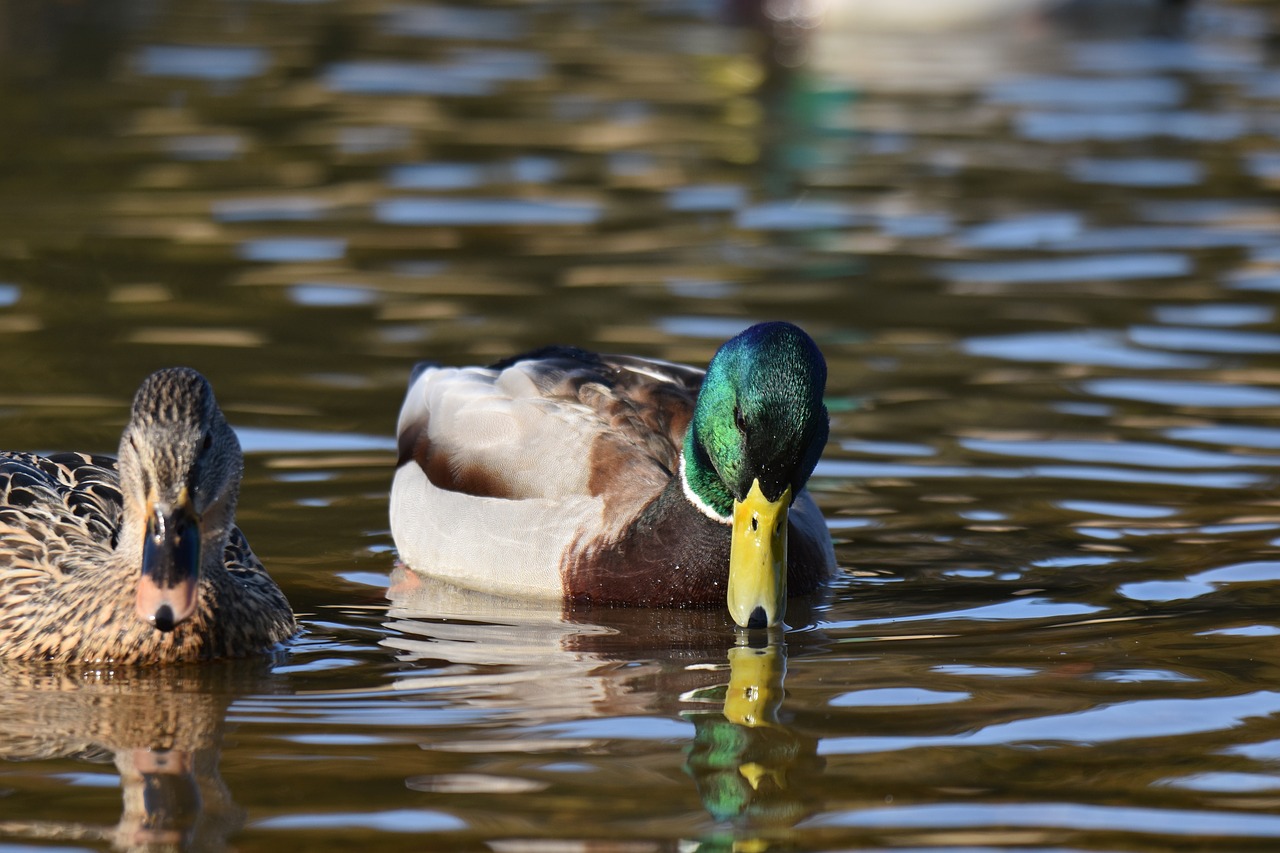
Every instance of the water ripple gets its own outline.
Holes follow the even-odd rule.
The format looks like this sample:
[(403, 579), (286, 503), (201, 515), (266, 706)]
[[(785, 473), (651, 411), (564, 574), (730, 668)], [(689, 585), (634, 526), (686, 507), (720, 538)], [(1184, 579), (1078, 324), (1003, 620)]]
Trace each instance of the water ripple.
[[(975, 731), (956, 735), (889, 737), (858, 736), (829, 738), (822, 742), (818, 752), (825, 755), (863, 754), (918, 748), (1036, 745), (1091, 744), (1181, 736), (1236, 728), (1248, 720), (1280, 714), (1280, 692), (1258, 691), (1244, 695), (1195, 699), (1158, 699), (1134, 701), (1102, 706), (1079, 712), (1021, 719), (985, 726)], [(1280, 832), (1280, 818), (1276, 818), (1277, 832)]]
[(140, 49), (136, 56), (135, 66), (139, 73), (152, 76), (193, 78), (222, 83), (243, 80), (260, 76), (266, 69), (270, 56), (264, 48), (244, 45), (210, 46), (151, 45)]
[(1122, 333), (1096, 329), (1082, 329), (1056, 332), (1028, 332), (989, 337), (971, 338), (961, 344), (965, 351), (975, 355), (1014, 361), (1032, 361), (1142, 369), (1205, 368), (1212, 363), (1205, 358), (1137, 348), (1127, 344)]
[(1167, 349), (1222, 353), (1280, 353), (1280, 334), (1259, 332), (1227, 331), (1189, 327), (1155, 326), (1135, 326), (1130, 328), (1129, 333), (1133, 340), (1140, 345)]
[(1103, 463), (1174, 469), (1241, 467), (1280, 466), (1280, 457), (1247, 457), (1152, 443), (1116, 441), (1060, 440), (1001, 440), (966, 438), (960, 441), (961, 446), (982, 453), (1053, 459), (1065, 461)]
[(463, 6), (406, 6), (394, 7), (384, 15), (382, 26), (388, 32), (405, 36), (429, 38), (492, 41), (496, 40), (507, 41), (518, 39), (526, 33), (528, 25), (527, 17), (517, 10), (474, 8)]
[(584, 225), (596, 222), (603, 212), (599, 203), (507, 198), (469, 198), (465, 199), (420, 197), (388, 199), (374, 204), (374, 215), (377, 220), (386, 224), (423, 226), (438, 225), (475, 226), (484, 225)]
[(1173, 107), (1183, 102), (1186, 93), (1183, 84), (1174, 79), (1165, 77), (1131, 77), (1105, 78), (1081, 77), (1027, 77), (1001, 81), (988, 89), (987, 96), (991, 102), (1095, 110), (1130, 110), (1142, 108)]
[(341, 812), (327, 811), (323, 813), (302, 812), (259, 819), (251, 824), (254, 828), (270, 830), (331, 830), (370, 829), (383, 832), (406, 833), (422, 833), (455, 831), (468, 828), (466, 822), (448, 813), (425, 809), (396, 809), (376, 812)]
[(1074, 832), (1104, 831), (1120, 833), (1151, 833), (1155, 839), (1165, 835), (1215, 837), (1280, 837), (1280, 817), (1234, 811), (1208, 811), (1188, 809), (1165, 809), (1055, 802), (987, 803), (980, 805), (952, 804), (905, 805), (887, 809), (862, 809), (824, 815), (809, 822), (812, 826), (878, 827), (970, 829), (999, 827), (1051, 828)]
[(936, 269), (941, 277), (960, 282), (1026, 284), (1066, 283), (1097, 280), (1112, 281), (1131, 279), (1165, 278), (1186, 275), (1191, 271), (1191, 261), (1187, 256), (1175, 253), (1140, 253), (1136, 254), (1114, 254), (1029, 261), (954, 262), (939, 265)]
[(1136, 401), (1182, 407), (1205, 408), (1247, 408), (1280, 406), (1280, 390), (1249, 385), (1164, 379), (1105, 378), (1086, 381), (1083, 385), (1086, 392), (1097, 396), (1122, 398)]

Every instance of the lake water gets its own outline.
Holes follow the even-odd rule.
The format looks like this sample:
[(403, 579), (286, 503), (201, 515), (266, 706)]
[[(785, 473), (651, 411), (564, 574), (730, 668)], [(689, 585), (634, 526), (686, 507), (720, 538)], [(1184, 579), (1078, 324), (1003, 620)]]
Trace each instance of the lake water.
[[(139, 379), (161, 365), (188, 363), (209, 376), (248, 454), (239, 522), (299, 613), (305, 632), (276, 659), (157, 670), (0, 667), (0, 849), (386, 850), (595, 851), (1274, 849), (1280, 838), (1280, 100), (1280, 13), (1266, 3), (1225, 2), (871, 2), (418, 3), (117, 0), (56, 4), (0, 1), (0, 436), (10, 449), (113, 451)], [(792, 612), (786, 638), (750, 646), (722, 613), (524, 608), (438, 588), (397, 568), (386, 515), (398, 404), (415, 360), (470, 365), (554, 341), (704, 364), (719, 342), (752, 322), (776, 317), (804, 324), (828, 356), (832, 440), (811, 484), (835, 537), (842, 573), (826, 599)]]

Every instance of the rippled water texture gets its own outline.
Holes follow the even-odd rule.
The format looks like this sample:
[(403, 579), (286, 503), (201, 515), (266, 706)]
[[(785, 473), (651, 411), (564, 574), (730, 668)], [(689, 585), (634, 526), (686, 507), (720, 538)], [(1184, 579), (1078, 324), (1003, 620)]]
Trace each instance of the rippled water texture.
[[(1280, 20), (1272, 5), (1224, 0), (1031, 0), (422, 4), (378, 0), (0, 3), (0, 435), (10, 448), (113, 450), (139, 378), (162, 364), (189, 363), (209, 375), (248, 455), (240, 523), (299, 611), (306, 633), (279, 659), (159, 671), (0, 667), (0, 848), (386, 849), (728, 851), (939, 848), (1076, 850), (1273, 849), (1280, 840), (1280, 234)], [(786, 639), (745, 646), (723, 613), (528, 609), (436, 587), (396, 568), (386, 517), (395, 416), (413, 362), (478, 363), (553, 341), (703, 364), (724, 337), (768, 317), (803, 323), (828, 356), (832, 441), (811, 485), (836, 538), (842, 572), (828, 599), (793, 609)]]

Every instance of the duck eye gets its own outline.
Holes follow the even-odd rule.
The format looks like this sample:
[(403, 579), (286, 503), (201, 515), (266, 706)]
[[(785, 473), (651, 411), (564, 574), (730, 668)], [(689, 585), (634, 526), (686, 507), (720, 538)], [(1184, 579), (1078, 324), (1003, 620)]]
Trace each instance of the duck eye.
[(202, 450), (206, 451), (210, 449), (213, 443), (212, 434), (206, 433), (203, 440), (202, 445)]
[(734, 420), (736, 426), (739, 431), (745, 435), (747, 431), (747, 425), (740, 406), (735, 405), (733, 412)]

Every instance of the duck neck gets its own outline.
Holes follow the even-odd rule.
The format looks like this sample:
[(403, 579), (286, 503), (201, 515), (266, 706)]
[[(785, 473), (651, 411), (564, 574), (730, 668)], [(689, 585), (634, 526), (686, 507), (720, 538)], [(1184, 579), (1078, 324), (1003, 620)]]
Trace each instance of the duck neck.
[(733, 509), (733, 497), (714, 468), (706, 451), (696, 436), (696, 429), (692, 424), (687, 433), (680, 459), (680, 479), (685, 498), (707, 517), (726, 524), (731, 522)]

